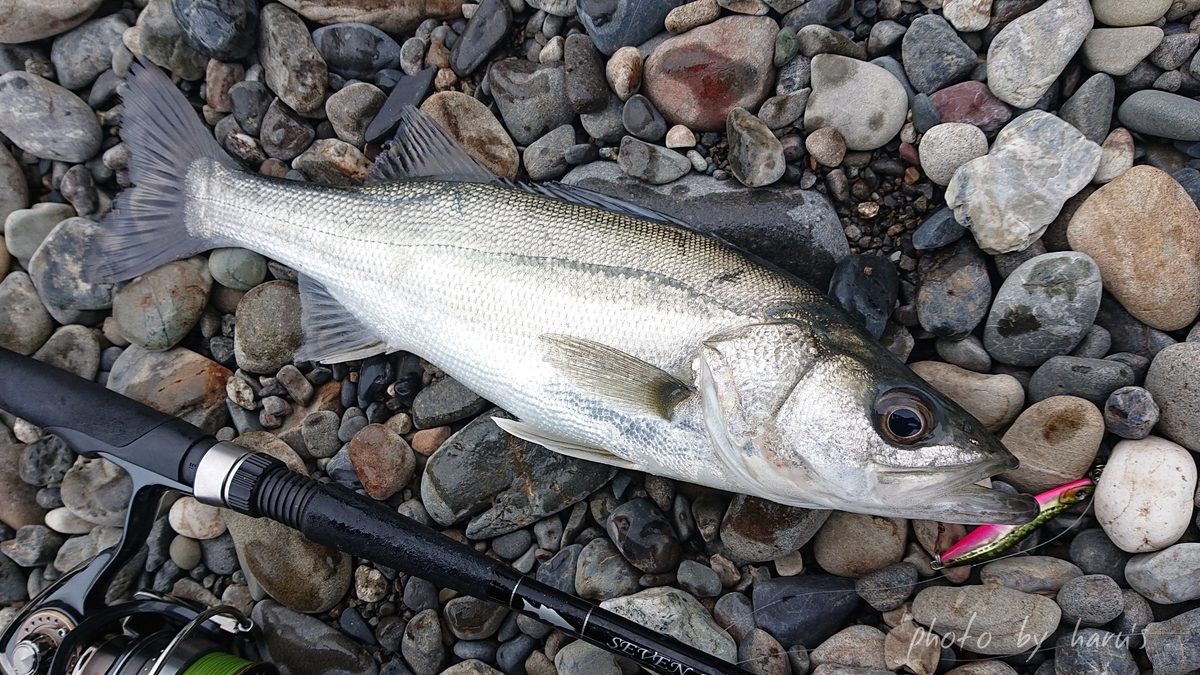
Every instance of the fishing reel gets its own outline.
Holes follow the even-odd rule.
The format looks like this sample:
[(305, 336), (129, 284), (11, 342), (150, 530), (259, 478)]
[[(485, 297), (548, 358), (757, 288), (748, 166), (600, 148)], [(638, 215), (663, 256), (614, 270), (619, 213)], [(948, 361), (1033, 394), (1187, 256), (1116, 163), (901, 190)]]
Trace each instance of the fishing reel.
[[(109, 581), (142, 545), (156, 509), (136, 509), (131, 505), (123, 539), (114, 549), (107, 549), (87, 564), (63, 576), (31, 601), (6, 628), (0, 641), (0, 671), (5, 675), (278, 675), (275, 666), (258, 660), (261, 633), (251, 620), (231, 606), (206, 607), (174, 596), (141, 591), (131, 600), (104, 607), (103, 598)], [(142, 494), (133, 501), (149, 502), (154, 495)]]

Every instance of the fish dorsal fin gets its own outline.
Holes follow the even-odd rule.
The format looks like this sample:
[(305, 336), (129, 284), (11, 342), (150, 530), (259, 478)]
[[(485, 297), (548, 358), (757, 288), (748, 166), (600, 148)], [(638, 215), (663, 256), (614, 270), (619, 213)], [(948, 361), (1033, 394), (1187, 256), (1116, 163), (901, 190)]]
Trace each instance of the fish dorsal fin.
[(410, 104), (402, 109), (400, 125), (393, 139), (378, 156), (364, 183), (369, 184), (419, 178), (466, 182), (497, 183), (499, 179), (469, 155), (445, 129), (425, 113)]
[(598, 208), (635, 217), (678, 225), (693, 230), (694, 226), (673, 217), (651, 209), (638, 206), (627, 201), (585, 188), (556, 182), (532, 183), (502, 182), (509, 186), (536, 195), (554, 199), (564, 202)]
[(299, 276), (299, 288), (301, 299), (302, 326), (306, 340), (295, 357), (300, 360), (335, 363), (365, 358), (391, 350), (385, 340), (355, 317), (320, 283), (304, 274)]
[(637, 411), (670, 420), (680, 403), (694, 394), (696, 390), (687, 383), (655, 366), (619, 350), (592, 341), (559, 334), (546, 334), (539, 336), (544, 348), (544, 359), (568, 379), (589, 392), (621, 403)]
[(606, 450), (577, 442), (554, 433), (544, 431), (527, 423), (499, 417), (491, 417), (492, 421), (502, 430), (516, 437), (545, 447), (551, 450), (570, 457), (634, 470), (644, 470), (637, 465)]

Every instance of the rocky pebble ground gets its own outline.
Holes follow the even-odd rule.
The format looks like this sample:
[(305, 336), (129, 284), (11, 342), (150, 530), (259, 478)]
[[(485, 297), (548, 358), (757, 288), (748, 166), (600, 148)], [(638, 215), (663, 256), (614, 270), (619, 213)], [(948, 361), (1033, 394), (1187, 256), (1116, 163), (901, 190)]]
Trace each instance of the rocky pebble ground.
[[(325, 481), (337, 481), (557, 588), (583, 596), (762, 675), (1098, 673), (1181, 675), (1200, 669), (1200, 533), (1195, 516), (1200, 425), (1200, 0), (482, 0), (282, 0), (9, 0), (0, 19), (0, 345), (91, 379)], [(167, 69), (224, 146), (247, 170), (291, 180), (358, 185), (407, 104), (418, 105), (500, 177), (577, 184), (670, 213), (746, 248), (825, 290), (897, 356), (1000, 436), (1022, 465), (995, 482), (1029, 493), (1050, 489), (1105, 465), (1093, 502), (1057, 517), (1003, 561), (935, 571), (929, 559), (965, 535), (962, 525), (797, 509), (562, 457), (503, 434), (490, 418), (505, 414), (416, 356), (401, 353), (333, 367), (294, 360), (302, 339), (295, 272), (245, 249), (224, 249), (164, 266), (124, 285), (88, 284), (78, 273), (115, 195), (130, 184), (119, 94), (135, 57)], [(115, 601), (143, 588), (243, 610), (265, 628), (268, 655), (285, 673), (631, 675), (631, 664), (504, 609), (311, 543), (287, 527), (214, 509), (185, 496), (165, 503), (149, 541), (108, 592)], [(0, 625), (50, 582), (119, 540), (131, 481), (110, 463), (86, 459), (25, 421), (0, 413)]]

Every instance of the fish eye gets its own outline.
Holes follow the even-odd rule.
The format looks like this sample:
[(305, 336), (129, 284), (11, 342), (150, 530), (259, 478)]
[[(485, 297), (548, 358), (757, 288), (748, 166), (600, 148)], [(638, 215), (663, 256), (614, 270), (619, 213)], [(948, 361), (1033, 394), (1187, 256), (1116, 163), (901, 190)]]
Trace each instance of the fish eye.
[(930, 404), (914, 392), (902, 390), (893, 390), (882, 395), (877, 402), (875, 412), (878, 426), (886, 437), (893, 442), (905, 445), (913, 444), (925, 438), (933, 430), (935, 417)]

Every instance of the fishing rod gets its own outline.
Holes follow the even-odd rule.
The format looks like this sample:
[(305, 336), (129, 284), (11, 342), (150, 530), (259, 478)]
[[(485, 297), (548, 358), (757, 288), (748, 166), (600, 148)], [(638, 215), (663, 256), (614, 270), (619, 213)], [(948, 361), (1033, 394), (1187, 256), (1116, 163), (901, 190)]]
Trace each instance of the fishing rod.
[[(170, 598), (142, 594), (128, 606), (105, 607), (104, 596), (109, 583), (147, 540), (162, 494), (172, 489), (193, 495), (198, 501), (254, 517), (267, 517), (301, 531), (309, 540), (424, 579), (436, 585), (506, 606), (664, 675), (746, 675), (733, 664), (528, 577), (510, 567), (337, 484), (323, 484), (291, 470), (275, 457), (220, 441), (196, 427), (57, 368), (0, 348), (0, 408), (61, 438), (81, 455), (108, 459), (128, 472), (134, 484), (122, 538), (118, 546), (100, 553), (89, 565), (63, 577), (27, 605), (0, 637), (0, 666), (7, 675), (64, 675), (69, 672), (193, 674), (205, 658), (211, 666), (222, 640), (253, 633), (253, 624), (232, 607), (203, 611)], [(143, 628), (144, 636), (128, 626), (129, 619), (146, 613), (157, 614), (173, 626), (165, 633)], [(225, 661), (223, 673), (246, 675), (275, 672), (270, 664)], [(117, 620), (138, 638), (115, 639), (112, 627)]]

